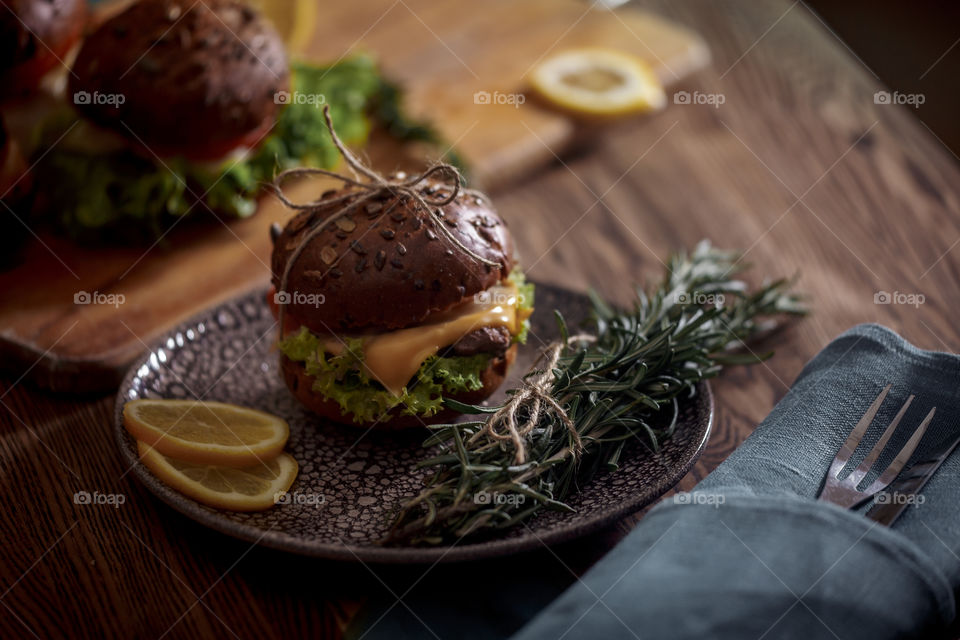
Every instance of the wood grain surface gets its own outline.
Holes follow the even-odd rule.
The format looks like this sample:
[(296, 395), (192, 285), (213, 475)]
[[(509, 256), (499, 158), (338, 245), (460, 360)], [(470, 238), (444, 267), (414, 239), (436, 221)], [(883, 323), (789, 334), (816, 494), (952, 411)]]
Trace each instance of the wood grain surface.
[[(483, 12), (466, 21), (450, 4), (436, 0), (368, 0), (362, 3), (325, 3), (319, 11), (311, 45), (299, 54), (308, 59), (326, 62), (360, 52), (375, 54), (388, 78), (403, 85), (409, 113), (435, 124), (443, 138), (453, 144), (469, 165), (474, 186), (501, 184), (524, 176), (553, 159), (552, 152), (565, 150), (586, 128), (570, 116), (526, 99), (524, 76), (548, 53), (591, 43), (625, 49), (645, 58), (669, 86), (707, 63), (710, 54), (697, 34), (632, 7), (609, 11), (575, 0), (486, 0)], [(228, 225), (219, 223), (209, 211), (194, 211), (207, 225), (173, 224), (156, 245), (118, 248), (77, 246), (66, 239), (46, 235), (30, 245), (21, 264), (0, 274), (0, 289), (8, 293), (0, 302), (0, 355), (18, 367), (35, 363), (29, 379), (56, 391), (98, 391), (115, 386), (135, 357), (162, 332), (213, 305), (267, 283), (269, 276), (269, 224), (289, 218), (290, 213), (275, 197), (262, 197), (257, 215)], [(445, 149), (401, 148), (384, 135), (374, 136), (365, 150), (373, 166), (382, 172), (423, 170), (425, 153), (439, 156)], [(103, 304), (75, 304), (77, 293), (107, 302)], [(491, 96), (489, 104), (475, 101), (477, 91)], [(336, 182), (315, 189), (312, 200)], [(510, 102), (500, 103), (499, 95), (510, 97)], [(30, 102), (18, 110), (33, 110)]]
[[(733, 450), (784, 394), (803, 364), (838, 333), (859, 322), (883, 322), (922, 347), (956, 351), (960, 334), (951, 312), (960, 293), (956, 243), (960, 240), (960, 173), (955, 160), (907, 108), (873, 103), (879, 84), (802, 4), (777, 1), (651, 2), (641, 4), (704, 34), (714, 56), (713, 67), (686, 83), (686, 91), (723, 94), (723, 105), (674, 105), (655, 117), (609, 131), (520, 185), (494, 194), (498, 207), (513, 227), (532, 277), (576, 288), (595, 287), (611, 300), (629, 302), (632, 282), (660, 276), (667, 253), (707, 237), (720, 246), (746, 248), (757, 279), (796, 273), (816, 313), (756, 348), (775, 348), (778, 354), (764, 366), (730, 371), (716, 383), (717, 429), (707, 453), (678, 488), (689, 489)], [(3, 381), (0, 450), (3, 561), (0, 565), (0, 637), (58, 637), (69, 634), (97, 637), (336, 637), (343, 622), (400, 570), (305, 561), (223, 538), (177, 515), (139, 487), (121, 465), (110, 435), (113, 397), (64, 397), (32, 389), (14, 376)], [(477, 574), (501, 579), (511, 571), (548, 571), (569, 582), (634, 524), (630, 518), (607, 532), (558, 548), (471, 568)], [(123, 494), (127, 502), (119, 508), (74, 505), (73, 494), (81, 490)], [(404, 577), (457, 584), (464, 567), (406, 568)], [(923, 305), (873, 304), (878, 291), (925, 295)]]

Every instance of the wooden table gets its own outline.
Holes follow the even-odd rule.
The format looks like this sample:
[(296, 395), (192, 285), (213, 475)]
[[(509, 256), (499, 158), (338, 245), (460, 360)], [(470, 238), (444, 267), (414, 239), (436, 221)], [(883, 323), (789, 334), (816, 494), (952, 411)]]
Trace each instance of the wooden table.
[[(950, 350), (960, 345), (960, 333), (950, 311), (960, 292), (956, 243), (960, 242), (960, 173), (954, 158), (906, 107), (873, 102), (879, 83), (802, 4), (783, 2), (672, 2), (661, 0), (642, 3), (702, 33), (713, 50), (714, 67), (686, 84), (687, 91), (723, 95), (723, 105), (678, 104), (653, 117), (607, 130), (537, 175), (494, 195), (500, 210), (513, 226), (532, 278), (578, 288), (593, 286), (613, 301), (628, 302), (632, 282), (660, 276), (667, 253), (706, 237), (722, 247), (746, 248), (757, 277), (800, 273), (799, 286), (808, 293), (816, 313), (771, 340), (778, 354), (764, 366), (731, 371), (715, 384), (718, 420), (709, 450), (678, 488), (689, 489), (731, 452), (784, 394), (804, 362), (840, 332), (859, 322), (883, 322), (923, 347)], [(334, 637), (365, 598), (379, 590), (381, 569), (303, 560), (247, 545), (206, 530), (163, 506), (124, 471), (111, 437), (113, 397), (68, 397), (39, 392), (8, 378), (1, 383), (0, 444), (0, 542), (0, 637), (55, 637), (70, 633), (100, 637)], [(631, 518), (609, 531), (557, 549), (482, 565), (487, 576), (539, 567), (579, 573), (634, 524)], [(127, 502), (118, 508), (74, 505), (73, 494), (81, 490), (124, 494)], [(874, 304), (879, 291), (924, 295), (923, 305)], [(456, 580), (463, 567), (436, 567), (433, 576)], [(426, 568), (394, 571), (417, 576)]]

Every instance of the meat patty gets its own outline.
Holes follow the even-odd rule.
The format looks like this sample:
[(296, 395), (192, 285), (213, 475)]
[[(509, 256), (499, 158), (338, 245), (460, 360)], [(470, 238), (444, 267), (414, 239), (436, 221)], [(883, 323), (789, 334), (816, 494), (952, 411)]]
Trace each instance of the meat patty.
[(462, 356), (470, 356), (482, 353), (497, 355), (504, 352), (511, 345), (511, 335), (508, 329), (504, 327), (485, 327), (471, 332), (464, 336), (450, 347), (448, 351), (453, 355)]

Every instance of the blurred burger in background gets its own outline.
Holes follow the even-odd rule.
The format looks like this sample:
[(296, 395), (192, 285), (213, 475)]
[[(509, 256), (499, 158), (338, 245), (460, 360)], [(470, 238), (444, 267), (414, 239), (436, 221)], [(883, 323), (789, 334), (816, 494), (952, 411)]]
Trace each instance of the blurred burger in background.
[(40, 115), (58, 107), (59, 101), (43, 94), (63, 85), (69, 62), (79, 43), (87, 18), (87, 0), (0, 0), (0, 101), (13, 108), (0, 110), (0, 268), (16, 264), (20, 250), (30, 234), (33, 187), (36, 183), (28, 169), (31, 140), (31, 125)]
[(239, 0), (208, 0), (192, 5), (183, 0), (142, 0), (108, 20), (86, 38), (74, 64), (67, 91), (79, 113), (93, 123), (123, 137), (124, 141), (147, 155), (178, 156), (196, 161), (218, 161), (233, 153), (241, 153), (256, 147), (275, 125), (280, 108), (277, 96), (289, 92), (289, 66), (282, 40), (268, 22)]
[[(17, 79), (16, 86), (32, 86), (62, 51), (72, 48), (58, 82), (24, 100), (6, 101), (0, 108), (33, 171), (38, 188), (31, 213), (34, 222), (47, 225), (84, 243), (151, 243), (185, 219), (228, 220), (253, 215), (263, 188), (278, 171), (298, 166), (333, 167), (338, 160), (320, 109), (328, 104), (337, 118), (341, 138), (352, 144), (363, 144), (376, 124), (398, 139), (438, 142), (431, 128), (407, 121), (400, 107), (400, 91), (381, 76), (373, 59), (362, 55), (346, 57), (326, 66), (289, 60), (283, 40), (264, 16), (242, 0), (144, 0), (105, 4), (95, 10), (85, 39), (76, 43), (84, 28), (83, 0), (0, 0), (4, 33), (0, 46), (8, 77)], [(44, 33), (56, 45), (44, 48)]]
[[(85, 38), (73, 65), (64, 97), (71, 108), (44, 122), (43, 137), (54, 150), (38, 169), (45, 181), (60, 187), (46, 194), (41, 208), (58, 216), (60, 225), (78, 237), (94, 235), (134, 239), (142, 234), (158, 235), (175, 219), (195, 209), (231, 216), (250, 214), (254, 204), (245, 198), (248, 184), (243, 184), (243, 161), (255, 152), (275, 127), (282, 106), (275, 97), (290, 90), (290, 69), (282, 41), (267, 21), (240, 0), (206, 0), (197, 4), (181, 0), (140, 0), (103, 22)], [(233, 173), (220, 170), (232, 166)]]

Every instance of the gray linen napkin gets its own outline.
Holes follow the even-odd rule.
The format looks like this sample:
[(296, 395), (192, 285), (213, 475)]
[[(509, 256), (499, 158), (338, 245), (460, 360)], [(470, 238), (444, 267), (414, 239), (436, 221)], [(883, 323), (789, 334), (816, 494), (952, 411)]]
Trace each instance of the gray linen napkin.
[(933, 405), (938, 412), (914, 458), (923, 456), (960, 433), (960, 357), (917, 349), (886, 328), (863, 324), (839, 336), (806, 366), (791, 389), (755, 432), (689, 496), (660, 505), (618, 546), (520, 632), (515, 639), (600, 637), (681, 638), (926, 638), (950, 622), (955, 614), (953, 590), (960, 586), (960, 456), (951, 456), (923, 491), (924, 503), (912, 506), (892, 529), (815, 499), (831, 460), (855, 423), (886, 384), (894, 385), (852, 464), (858, 464), (911, 392), (917, 396), (890, 444), (901, 445)]

